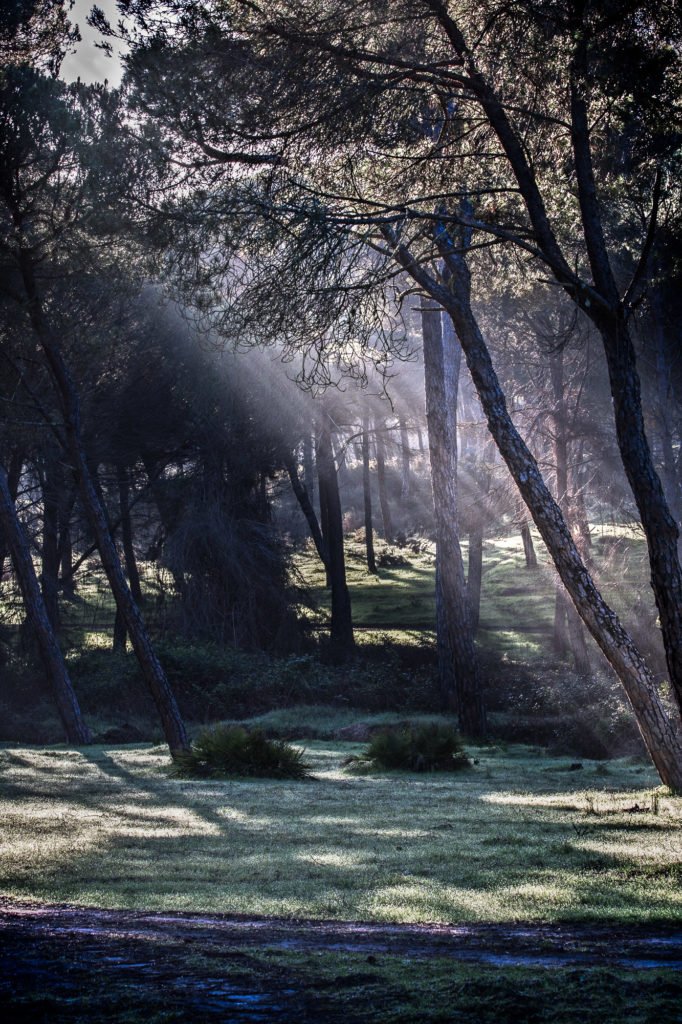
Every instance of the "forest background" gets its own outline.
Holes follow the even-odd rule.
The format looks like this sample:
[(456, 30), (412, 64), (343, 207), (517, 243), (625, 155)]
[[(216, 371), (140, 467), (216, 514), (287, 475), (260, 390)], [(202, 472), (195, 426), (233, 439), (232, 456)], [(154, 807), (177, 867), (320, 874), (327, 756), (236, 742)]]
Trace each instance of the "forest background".
[(77, 39), (65, 5), (16, 2), (3, 12), (2, 133), (2, 637), (6, 740), (55, 740), (54, 706), (68, 740), (86, 744), (94, 734), (146, 738), (155, 719), (174, 755), (190, 747), (184, 718), (196, 723), (255, 715), (289, 703), (399, 713), (454, 711), (464, 736), (559, 744), (577, 756), (648, 751), (663, 783), (682, 789), (679, 337), (679, 23), (672, 4), (448, 5), (426, 1), (421, 5), (225, 4), (123, 2), (119, 26), (96, 10), (92, 19), (105, 44), (124, 47), (122, 87), (63, 81), (59, 71)]

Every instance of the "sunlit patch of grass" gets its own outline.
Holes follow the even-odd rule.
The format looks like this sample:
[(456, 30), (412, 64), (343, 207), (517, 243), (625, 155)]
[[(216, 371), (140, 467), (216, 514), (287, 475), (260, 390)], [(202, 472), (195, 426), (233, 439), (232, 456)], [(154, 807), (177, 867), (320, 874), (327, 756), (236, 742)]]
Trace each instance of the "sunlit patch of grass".
[[(551, 648), (556, 572), (536, 530), (532, 530), (539, 567), (527, 570), (519, 533), (484, 540), (482, 593), (479, 644), (511, 663), (524, 663), (538, 666), (553, 656)], [(367, 627), (382, 628), (395, 642), (403, 643), (395, 631), (433, 629), (435, 613), (435, 568), (432, 554), (403, 549), (399, 552), (408, 560), (408, 565), (380, 569), (377, 577), (369, 575), (363, 563), (361, 546), (349, 541), (347, 545), (348, 578), (355, 624), (359, 627), (358, 638)], [(633, 594), (645, 594), (642, 604), (648, 608), (651, 602), (646, 584), (648, 577), (646, 546), (639, 528), (631, 523), (593, 527), (593, 546), (590, 552), (594, 573), (607, 598), (629, 628), (635, 628), (642, 609), (633, 607)], [(328, 619), (330, 599), (319, 560), (311, 551), (297, 555), (296, 564), (314, 594), (324, 621)], [(466, 564), (467, 542), (462, 547)]]
[(304, 785), (280, 780), (176, 780), (168, 775), (169, 756), (160, 748), (97, 747), (81, 751), (14, 749), (1, 752), (0, 807), (4, 825), (0, 855), (1, 892), (11, 897), (110, 906), (406, 921), (488, 921), (577, 919), (682, 920), (682, 799), (662, 794), (652, 803), (654, 773), (635, 765), (613, 761), (606, 787), (589, 762), (583, 766), (585, 789), (566, 768), (566, 759), (540, 757), (525, 749), (470, 751), (479, 762), (470, 772), (444, 776), (404, 775), (348, 776), (341, 767), (343, 757), (359, 745), (320, 740), (304, 743), (316, 779)]

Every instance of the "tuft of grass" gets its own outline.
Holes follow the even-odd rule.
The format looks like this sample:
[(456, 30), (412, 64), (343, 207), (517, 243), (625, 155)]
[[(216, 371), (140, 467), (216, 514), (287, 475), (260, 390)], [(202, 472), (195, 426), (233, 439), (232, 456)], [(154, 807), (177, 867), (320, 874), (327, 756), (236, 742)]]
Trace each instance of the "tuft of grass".
[(248, 731), (241, 727), (221, 725), (202, 732), (188, 752), (176, 755), (171, 773), (185, 777), (226, 777), (231, 776), (302, 780), (310, 777), (310, 766), (303, 761), (304, 751), (281, 740), (268, 739), (262, 730)]
[(440, 724), (425, 724), (381, 730), (373, 736), (365, 753), (348, 761), (349, 767), (359, 766), (375, 768), (381, 770), (402, 770), (416, 772), (455, 771), (470, 767), (471, 763), (461, 744), (460, 738), (452, 726)]

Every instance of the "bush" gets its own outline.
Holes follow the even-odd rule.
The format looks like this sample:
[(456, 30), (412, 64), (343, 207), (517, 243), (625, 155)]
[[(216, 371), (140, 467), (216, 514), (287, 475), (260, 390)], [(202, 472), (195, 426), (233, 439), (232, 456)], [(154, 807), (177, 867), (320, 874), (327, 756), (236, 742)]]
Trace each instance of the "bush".
[(470, 761), (463, 749), (458, 734), (450, 725), (423, 725), (414, 727), (405, 727), (383, 730), (375, 734), (364, 754), (347, 762), (350, 766), (375, 768), (385, 770), (402, 770), (419, 772), (432, 771), (456, 771), (470, 766)]
[(242, 727), (218, 726), (201, 733), (189, 752), (177, 756), (174, 763), (174, 773), (185, 776), (221, 777), (226, 776), (241, 776), (295, 779), (304, 779), (310, 777), (310, 767), (303, 760), (303, 751), (283, 741), (267, 739), (262, 730), (248, 731)]

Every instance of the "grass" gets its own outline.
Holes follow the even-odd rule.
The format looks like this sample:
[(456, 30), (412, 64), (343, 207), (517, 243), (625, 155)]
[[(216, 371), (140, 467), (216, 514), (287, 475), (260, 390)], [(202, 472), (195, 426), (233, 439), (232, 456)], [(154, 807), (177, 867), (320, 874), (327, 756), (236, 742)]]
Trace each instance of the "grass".
[(654, 772), (638, 763), (587, 763), (575, 771), (566, 759), (542, 757), (527, 748), (469, 750), (477, 761), (471, 771), (446, 777), (387, 773), (355, 778), (340, 767), (344, 755), (360, 752), (360, 745), (319, 740), (305, 744), (315, 779), (305, 785), (275, 780), (189, 781), (170, 777), (168, 756), (161, 748), (98, 747), (79, 750), (15, 748), (1, 751), (0, 808), (4, 824), (0, 854), (0, 892), (12, 898), (122, 908), (187, 910), (405, 922), (509, 922), (517, 920), (643, 922), (682, 920), (682, 800), (655, 789)]
[[(538, 666), (554, 658), (551, 647), (554, 606), (555, 572), (537, 532), (532, 530), (539, 566), (533, 570), (526, 569), (521, 539), (518, 533), (484, 540), (481, 616), (478, 638), (479, 647), (511, 662)], [(434, 627), (435, 549), (416, 553), (409, 548), (399, 550), (409, 565), (379, 569), (377, 577), (367, 573), (363, 545), (349, 540), (346, 544), (346, 566), (354, 619), (360, 643), (369, 639), (373, 630), (384, 631), (394, 642), (412, 644), (419, 635), (430, 634)], [(622, 618), (627, 628), (636, 628), (642, 612), (632, 595), (645, 594), (643, 604), (650, 602), (646, 548), (641, 532), (630, 526), (611, 524), (607, 527), (593, 526), (593, 546), (591, 553), (594, 574), (607, 599)], [(329, 593), (324, 586), (324, 574), (315, 553), (308, 549), (297, 556), (296, 565), (320, 609), (321, 622), (328, 616)], [(465, 540), (461, 546), (466, 567), (468, 549)]]

